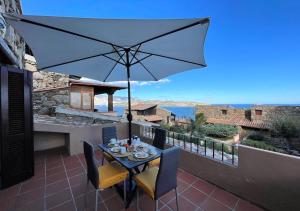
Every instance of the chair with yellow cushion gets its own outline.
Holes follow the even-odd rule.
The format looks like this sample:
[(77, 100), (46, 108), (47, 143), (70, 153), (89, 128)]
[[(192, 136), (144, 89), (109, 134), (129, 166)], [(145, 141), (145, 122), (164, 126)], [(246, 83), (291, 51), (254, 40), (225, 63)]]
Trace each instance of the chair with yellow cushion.
[(98, 197), (99, 191), (100, 191), (113, 186), (121, 182), (124, 182), (124, 204), (126, 201), (126, 179), (128, 175), (129, 174), (127, 170), (119, 165), (115, 162), (110, 163), (99, 167), (96, 164), (97, 162), (95, 158), (94, 150), (93, 146), (89, 143), (85, 141), (84, 142), (84, 153), (87, 165), (87, 181), (89, 184), (89, 180), (92, 183), (96, 190), (96, 201), (95, 210), (97, 210), (98, 204)]
[[(152, 145), (157, 148), (162, 149), (160, 150), (164, 150), (165, 146), (166, 138), (166, 130), (160, 128), (156, 128), (155, 131), (155, 133), (153, 143)], [(150, 162), (149, 163), (149, 167), (159, 166), (160, 162), (160, 158), (158, 158), (154, 160)]]
[[(117, 132), (116, 127), (112, 126), (113, 127), (106, 127), (102, 128), (102, 140), (103, 144), (108, 144), (112, 138), (118, 139), (117, 138)], [(104, 159), (105, 159), (109, 162), (115, 161), (114, 160), (114, 158), (107, 153), (105, 152), (103, 152), (102, 162), (102, 166), (104, 163)]]
[(173, 147), (163, 151), (161, 155), (161, 161), (159, 167), (152, 167), (137, 175), (134, 178), (137, 184), (137, 210), (139, 210), (139, 189), (141, 189), (155, 201), (155, 210), (159, 209), (158, 208), (158, 199), (170, 191), (175, 189), (177, 211), (178, 209), (177, 184), (177, 171), (179, 160), (179, 155), (180, 151), (178, 147)]

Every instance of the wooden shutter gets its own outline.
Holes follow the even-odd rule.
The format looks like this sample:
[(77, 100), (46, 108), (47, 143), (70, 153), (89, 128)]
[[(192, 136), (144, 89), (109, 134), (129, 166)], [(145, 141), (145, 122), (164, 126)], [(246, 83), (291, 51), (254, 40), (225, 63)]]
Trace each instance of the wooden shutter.
[(33, 140), (32, 131), (33, 129), (31, 93), (32, 76), (31, 72), (25, 71), (15, 68), (2, 67), (1, 70), (1, 144), (0, 142), (1, 150), (1, 186), (6, 187), (15, 184), (28, 178), (33, 175), (34, 160), (33, 159)]

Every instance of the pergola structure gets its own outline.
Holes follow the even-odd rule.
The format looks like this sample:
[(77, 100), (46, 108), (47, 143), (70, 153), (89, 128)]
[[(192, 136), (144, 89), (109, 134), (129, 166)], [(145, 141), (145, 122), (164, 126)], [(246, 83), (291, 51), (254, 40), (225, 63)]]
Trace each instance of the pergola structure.
[[(71, 92), (70, 101), (70, 106), (72, 107), (71, 102), (72, 104), (72, 91), (88, 93), (91, 98), (91, 110), (94, 110), (94, 96), (96, 95), (103, 94), (107, 94), (108, 96), (108, 112), (112, 112), (114, 111), (113, 106), (113, 95), (116, 91), (128, 88), (123, 86), (119, 86), (103, 83), (96, 83), (70, 79), (70, 88)], [(88, 100), (90, 99), (85, 99)]]

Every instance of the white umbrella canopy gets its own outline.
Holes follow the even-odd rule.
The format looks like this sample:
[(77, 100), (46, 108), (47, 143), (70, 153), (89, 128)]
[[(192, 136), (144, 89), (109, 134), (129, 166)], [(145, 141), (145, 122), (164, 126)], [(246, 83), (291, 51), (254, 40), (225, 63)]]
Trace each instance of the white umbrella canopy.
[(128, 114), (129, 126), (129, 137), (131, 137), (131, 125), (130, 80), (141, 81), (149, 81), (158, 80), (174, 74), (192, 69), (198, 69), (206, 66), (203, 53), (204, 43), (209, 24), (209, 18), (179, 19), (147, 19), (143, 20), (133, 19), (104, 19), (84, 18), (37, 16), (14, 15), (10, 14), (3, 14), (6, 20), (24, 39), (31, 49), (37, 61), (38, 69), (85, 77), (102, 81), (128, 81), (129, 115)]

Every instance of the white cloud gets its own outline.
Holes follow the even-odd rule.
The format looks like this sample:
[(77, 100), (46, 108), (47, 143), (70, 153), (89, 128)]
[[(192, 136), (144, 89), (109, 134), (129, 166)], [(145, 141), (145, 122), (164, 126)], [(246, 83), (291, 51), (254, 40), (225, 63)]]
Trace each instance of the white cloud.
[[(171, 81), (168, 79), (160, 79), (162, 80), (154, 81), (131, 81), (131, 85), (136, 86), (146, 86), (158, 84), (163, 84), (168, 83)], [(83, 81), (96, 83), (103, 84), (109, 84), (123, 86), (127, 86), (127, 81), (123, 81), (107, 82), (103, 82), (87, 78), (82, 77), (80, 80)]]

